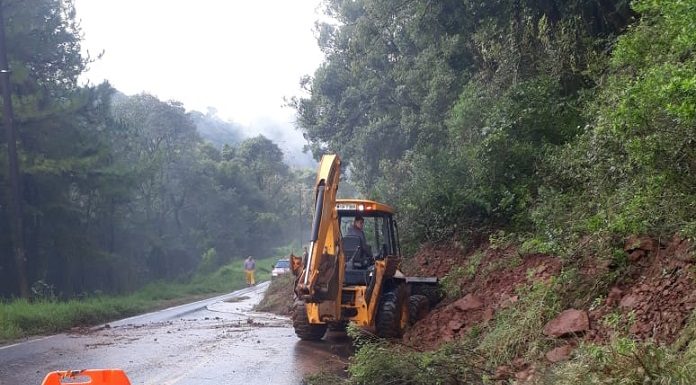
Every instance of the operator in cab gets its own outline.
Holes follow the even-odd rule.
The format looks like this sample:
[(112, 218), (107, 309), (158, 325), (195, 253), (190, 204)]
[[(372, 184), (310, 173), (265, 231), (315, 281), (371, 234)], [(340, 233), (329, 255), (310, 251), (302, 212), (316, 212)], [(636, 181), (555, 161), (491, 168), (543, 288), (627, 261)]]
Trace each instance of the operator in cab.
[(360, 245), (363, 253), (366, 257), (371, 258), (372, 256), (371, 249), (367, 242), (366, 237), (363, 230), (364, 226), (364, 218), (359, 215), (354, 218), (352, 225), (347, 229), (347, 236), (356, 236), (360, 238)]

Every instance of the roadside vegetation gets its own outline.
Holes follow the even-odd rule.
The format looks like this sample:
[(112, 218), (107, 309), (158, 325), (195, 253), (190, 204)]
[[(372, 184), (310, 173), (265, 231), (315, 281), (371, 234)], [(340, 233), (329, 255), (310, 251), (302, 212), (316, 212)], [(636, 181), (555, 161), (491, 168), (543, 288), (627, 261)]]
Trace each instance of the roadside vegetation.
[[(65, 331), (77, 327), (88, 327), (162, 308), (237, 290), (246, 286), (242, 262), (235, 262), (224, 266), (211, 273), (195, 275), (189, 282), (155, 282), (129, 295), (116, 296), (112, 295), (97, 295), (65, 301), (57, 298), (48, 292), (32, 300), (18, 299), (0, 302), (0, 343), (30, 336), (48, 334)], [(260, 282), (270, 279), (270, 267), (278, 259), (274, 257), (257, 260), (256, 280)]]

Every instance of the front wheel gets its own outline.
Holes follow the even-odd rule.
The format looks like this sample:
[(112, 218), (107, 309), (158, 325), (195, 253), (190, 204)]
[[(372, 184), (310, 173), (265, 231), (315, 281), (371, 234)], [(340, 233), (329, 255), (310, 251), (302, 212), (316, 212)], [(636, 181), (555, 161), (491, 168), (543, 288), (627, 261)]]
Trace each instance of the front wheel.
[(423, 295), (418, 294), (410, 296), (409, 301), (409, 316), (411, 325), (415, 324), (418, 320), (425, 318), (429, 311), (429, 301), (427, 297)]
[(292, 321), (295, 332), (298, 337), (303, 340), (310, 340), (314, 341), (319, 340), (323, 337), (327, 329), (327, 324), (311, 324), (307, 316), (306, 305), (303, 301), (297, 301), (294, 303), (293, 310)]
[(402, 283), (394, 287), (384, 291), (379, 305), (376, 322), (376, 332), (378, 336), (386, 338), (397, 338), (402, 336), (409, 323), (408, 291), (406, 285)]

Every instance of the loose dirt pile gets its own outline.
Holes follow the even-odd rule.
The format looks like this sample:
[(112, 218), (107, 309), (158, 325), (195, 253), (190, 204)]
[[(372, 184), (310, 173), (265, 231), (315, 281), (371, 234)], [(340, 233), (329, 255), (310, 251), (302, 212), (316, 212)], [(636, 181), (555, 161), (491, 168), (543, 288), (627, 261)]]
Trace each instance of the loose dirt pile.
[(467, 332), (472, 326), (486, 323), (493, 319), (496, 312), (513, 304), (518, 300), (516, 289), (521, 285), (536, 280), (546, 280), (560, 271), (561, 263), (558, 258), (539, 254), (528, 255), (521, 259), (514, 247), (499, 249), (484, 248), (483, 254), (471, 253), (465, 256), (458, 247), (449, 248), (440, 246), (423, 248), (415, 257), (409, 268), (419, 275), (435, 275), (442, 278), (455, 267), (472, 266), (472, 274), (466, 275), (457, 282), (463, 296), (457, 300), (447, 299), (430, 312), (427, 317), (415, 324), (404, 336), (404, 341), (413, 346), (423, 349), (433, 349), (445, 342), (453, 340)]
[(263, 298), (253, 310), (267, 312), (288, 316), (290, 315), (293, 302), (293, 286), (295, 277), (291, 274), (285, 274), (277, 277), (273, 278), (269, 287), (265, 293)]
[(696, 305), (696, 282), (694, 274), (693, 245), (688, 241), (676, 237), (668, 242), (662, 242), (648, 238), (631, 238), (626, 242), (625, 251), (631, 264), (630, 275), (621, 283), (611, 289), (602, 304), (589, 312), (593, 328), (588, 334), (588, 339), (598, 342), (603, 342), (609, 337), (612, 328), (623, 327), (631, 336), (641, 340), (651, 339), (661, 343), (672, 343), (678, 336)]
[[(572, 346), (579, 340), (604, 343), (617, 331), (638, 340), (653, 340), (659, 343), (672, 343), (679, 335), (696, 305), (696, 279), (694, 271), (694, 244), (676, 237), (667, 242), (648, 238), (632, 237), (627, 239), (624, 251), (627, 265), (624, 275), (618, 277), (616, 285), (584, 309), (572, 309), (590, 321), (589, 325), (571, 337), (564, 336)], [(496, 249), (485, 247), (476, 252), (465, 253), (459, 246), (452, 245), (424, 247), (405, 267), (411, 275), (435, 275), (441, 278), (449, 273), (456, 276), (455, 270), (475, 266), (475, 274), (464, 274), (457, 282), (463, 295), (457, 299), (446, 299), (430, 312), (428, 316), (414, 325), (403, 338), (407, 344), (423, 349), (433, 349), (445, 342), (463, 335), (475, 325), (483, 326), (496, 317), (496, 312), (518, 301), (517, 287), (558, 275), (564, 267), (563, 261), (555, 256), (536, 254), (521, 256), (515, 247)], [(591, 284), (601, 279), (600, 275), (613, 268), (597, 259), (589, 259), (589, 265), (581, 269), (582, 280)]]

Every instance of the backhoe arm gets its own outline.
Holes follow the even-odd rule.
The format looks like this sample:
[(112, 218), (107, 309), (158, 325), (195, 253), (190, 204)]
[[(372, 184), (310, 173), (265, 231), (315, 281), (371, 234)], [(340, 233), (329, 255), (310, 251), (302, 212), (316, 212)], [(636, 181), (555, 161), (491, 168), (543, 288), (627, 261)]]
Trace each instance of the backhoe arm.
[(336, 196), (339, 182), (341, 161), (337, 155), (324, 155), (321, 160), (315, 186), (315, 208), (308, 257), (303, 270), (298, 279), (295, 291), (299, 298), (308, 303), (317, 303), (321, 302), (330, 306), (325, 309), (330, 314), (340, 311), (340, 307), (336, 301), (343, 283), (344, 257), (340, 245), (340, 234), (336, 206)]

